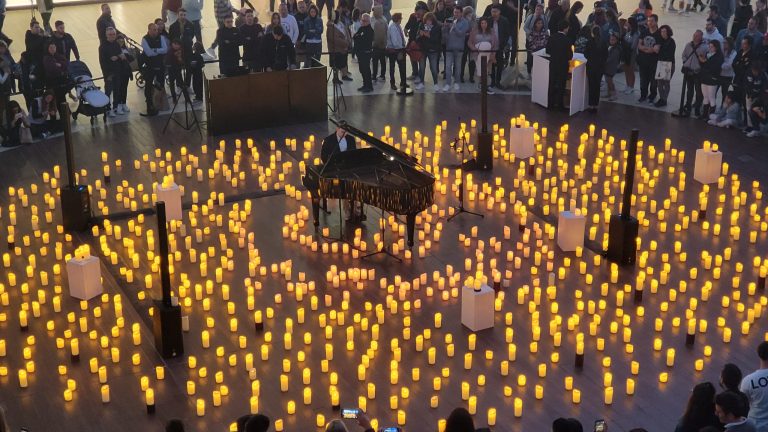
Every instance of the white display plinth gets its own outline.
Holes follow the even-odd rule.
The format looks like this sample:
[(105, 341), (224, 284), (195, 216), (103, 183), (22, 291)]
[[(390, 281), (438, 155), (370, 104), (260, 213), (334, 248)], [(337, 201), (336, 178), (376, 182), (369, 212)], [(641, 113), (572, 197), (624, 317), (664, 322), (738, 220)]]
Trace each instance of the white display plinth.
[(492, 288), (487, 285), (483, 285), (480, 291), (475, 291), (472, 287), (464, 286), (462, 289), (462, 296), (461, 301), (462, 305), (461, 312), (461, 320), (463, 325), (476, 332), (482, 330), (494, 327), (494, 304), (495, 294)]
[(516, 159), (527, 159), (535, 154), (534, 128), (530, 127), (511, 127), (509, 139), (510, 147), (510, 153), (514, 154)]
[(563, 211), (559, 213), (557, 232), (557, 243), (561, 250), (569, 252), (574, 251), (579, 247), (583, 247), (586, 222), (585, 216), (576, 214), (570, 211)]
[(89, 300), (94, 297), (101, 295), (103, 291), (101, 281), (100, 262), (98, 258), (94, 256), (90, 256), (83, 259), (73, 258), (67, 261), (66, 266), (70, 295), (81, 300)]
[[(531, 86), (532, 90), (531, 101), (544, 107), (548, 107), (549, 87), (549, 56), (546, 52), (546, 48), (533, 53), (532, 81)], [(581, 53), (573, 53), (573, 59), (578, 61), (578, 63), (571, 72), (570, 85), (570, 103), (569, 114), (573, 115), (586, 109), (588, 98), (587, 100), (586, 58)]]
[(162, 184), (158, 184), (156, 193), (157, 199), (157, 203), (161, 201), (165, 203), (166, 217), (169, 220), (182, 220), (182, 212), (181, 191), (178, 185), (173, 183), (169, 186), (164, 188)]
[(703, 184), (710, 184), (718, 181), (722, 168), (722, 152), (703, 149), (696, 150), (694, 173), (694, 179)]

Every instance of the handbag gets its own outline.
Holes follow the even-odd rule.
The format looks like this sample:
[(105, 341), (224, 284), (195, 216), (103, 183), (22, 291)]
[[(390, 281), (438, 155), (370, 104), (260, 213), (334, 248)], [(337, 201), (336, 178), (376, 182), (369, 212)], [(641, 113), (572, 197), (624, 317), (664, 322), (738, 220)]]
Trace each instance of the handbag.
[(407, 54), (413, 62), (417, 62), (421, 60), (423, 56), (423, 53), (419, 44), (415, 41), (410, 41), (406, 47), (406, 52)]
[(23, 144), (29, 144), (33, 142), (33, 140), (32, 133), (30, 128), (23, 125), (19, 128), (19, 133), (20, 143)]
[(672, 61), (658, 61), (655, 73), (655, 79), (660, 80), (667, 80), (667, 81), (671, 79), (672, 71)]

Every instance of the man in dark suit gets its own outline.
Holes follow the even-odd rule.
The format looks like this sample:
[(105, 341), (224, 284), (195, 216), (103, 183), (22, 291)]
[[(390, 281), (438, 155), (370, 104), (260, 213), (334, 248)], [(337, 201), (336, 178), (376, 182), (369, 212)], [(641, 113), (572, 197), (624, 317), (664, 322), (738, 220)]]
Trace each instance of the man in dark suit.
[[(329, 162), (334, 155), (341, 152), (352, 151), (356, 150), (356, 142), (354, 137), (347, 135), (347, 131), (341, 127), (337, 127), (335, 132), (324, 139), (321, 148), (321, 161), (325, 164)], [(344, 210), (347, 215), (347, 221), (353, 222), (365, 219), (361, 205), (357, 207), (354, 202), (350, 200), (344, 202)]]
[(548, 106), (549, 109), (564, 109), (564, 97), (569, 65), (569, 61), (573, 58), (572, 46), (567, 35), (569, 26), (567, 20), (563, 20), (558, 25), (558, 32), (551, 36), (546, 47), (546, 53), (550, 56)]
[(499, 87), (502, 73), (505, 66), (504, 52), (508, 44), (509, 39), (512, 33), (510, 21), (502, 15), (502, 6), (498, 4), (491, 5), (491, 20), (492, 30), (496, 34), (498, 42), (498, 49), (496, 53), (496, 60), (492, 67), (492, 78), (491, 87)]

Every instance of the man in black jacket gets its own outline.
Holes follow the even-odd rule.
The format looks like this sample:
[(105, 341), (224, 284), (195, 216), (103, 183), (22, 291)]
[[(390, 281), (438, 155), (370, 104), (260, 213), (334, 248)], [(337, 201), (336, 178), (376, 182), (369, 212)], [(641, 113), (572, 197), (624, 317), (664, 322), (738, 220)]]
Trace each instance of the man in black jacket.
[[(324, 165), (333, 159), (334, 155), (344, 152), (357, 150), (354, 136), (347, 135), (347, 131), (341, 127), (337, 127), (335, 132), (324, 139), (321, 148), (321, 160)], [(349, 200), (344, 202), (344, 208), (348, 222), (357, 219), (357, 216), (362, 214), (362, 208), (358, 213), (353, 201)]]
[(224, 20), (224, 26), (217, 30), (216, 40), (219, 44), (219, 63), (221, 75), (229, 76), (239, 75), (240, 47), (242, 44), (242, 39), (238, 29), (234, 25), (234, 19), (230, 16)]
[(169, 37), (171, 41), (176, 40), (180, 41), (184, 50), (185, 56), (190, 56), (192, 52), (193, 39), (195, 38), (195, 31), (193, 23), (187, 19), (187, 12), (185, 8), (180, 8), (177, 13), (177, 19), (174, 23), (170, 25), (169, 32)]
[(567, 20), (562, 20), (558, 25), (558, 32), (551, 36), (548, 41), (546, 48), (546, 52), (549, 56), (550, 63), (549, 78), (548, 105), (548, 109), (564, 109), (564, 99), (566, 83), (568, 74), (569, 62), (573, 56), (572, 46), (567, 35), (569, 26)]
[(157, 114), (157, 110), (154, 106), (153, 100), (154, 88), (164, 89), (165, 76), (164, 71), (164, 58), (168, 51), (167, 39), (159, 35), (157, 27), (154, 23), (149, 23), (147, 33), (142, 39), (142, 43), (144, 62), (144, 67), (142, 70), (142, 75), (145, 81), (144, 93), (147, 106), (147, 115), (152, 116)]
[(117, 29), (111, 14), (111, 7), (107, 4), (102, 4), (101, 7), (102, 14), (100, 16), (97, 20), (96, 24), (97, 28), (97, 34), (101, 43), (106, 40), (106, 32), (107, 28), (114, 28), (117, 35), (123, 34)]
[(57, 52), (64, 56), (69, 62), (71, 59), (71, 53), (74, 53), (76, 60), (80, 60), (79, 50), (75, 41), (71, 34), (65, 32), (65, 26), (64, 22), (59, 20), (54, 23), (55, 30), (52, 34), (52, 40), (57, 46)]
[(128, 78), (124, 76), (123, 63), (127, 62), (127, 58), (123, 53), (121, 47), (117, 41), (117, 31), (113, 28), (108, 28), (105, 32), (106, 39), (99, 45), (99, 59), (103, 75), (105, 79), (105, 93), (112, 98), (112, 109), (107, 113), (111, 117), (123, 113), (118, 111), (120, 103), (123, 99), (122, 90), (122, 80)]
[(263, 67), (260, 50), (264, 31), (263, 27), (255, 20), (254, 12), (251, 8), (245, 11), (244, 23), (239, 27), (243, 42), (243, 63), (251, 72), (261, 71)]
[(275, 26), (271, 35), (264, 36), (262, 44), (262, 57), (264, 61), (265, 71), (280, 71), (289, 69), (296, 61), (294, 47), (289, 37), (284, 34), (284, 29), (280, 26)]
[(509, 39), (511, 35), (511, 26), (509, 21), (501, 14), (502, 10), (502, 5), (496, 4), (491, 7), (491, 17), (492, 31), (496, 34), (498, 42), (498, 48), (496, 54), (496, 60), (493, 64), (491, 74), (492, 74), (491, 87), (499, 87), (502, 73), (505, 66), (505, 62), (504, 53)]
[(366, 93), (373, 92), (371, 66), (373, 47), (374, 32), (371, 26), (370, 14), (363, 14), (361, 18), (361, 26), (353, 37), (355, 52), (357, 56), (359, 65), (359, 69), (363, 79), (363, 86), (357, 90)]

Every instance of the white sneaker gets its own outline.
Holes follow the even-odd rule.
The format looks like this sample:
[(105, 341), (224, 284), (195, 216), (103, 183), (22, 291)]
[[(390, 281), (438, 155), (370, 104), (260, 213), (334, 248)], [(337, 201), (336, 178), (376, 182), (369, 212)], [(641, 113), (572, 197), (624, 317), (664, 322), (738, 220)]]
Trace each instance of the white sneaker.
[(634, 90), (634, 88), (627, 87), (623, 92), (624, 94), (629, 95), (633, 94)]
[(130, 112), (130, 111), (126, 104), (122, 104), (122, 108), (124, 113), (126, 114)]
[(753, 130), (746, 134), (746, 136), (751, 138), (758, 137), (760, 134), (761, 133), (757, 130)]
[(451, 87), (449, 84), (445, 84), (442, 89), (443, 92), (447, 92), (450, 91)]
[(422, 84), (422, 82), (420, 78), (419, 77), (415, 77), (414, 82), (416, 84)]
[(433, 91), (436, 92), (440, 92), (441, 90), (441, 86), (440, 88), (439, 84), (434, 84), (433, 87)]
[(424, 88), (424, 84), (419, 82), (420, 83), (418, 83), (414, 85), (414, 89), (419, 90), (425, 89)]
[(112, 109), (107, 112), (108, 117), (112, 118), (116, 117), (117, 113), (117, 109)]
[(123, 111), (123, 106), (124, 105), (120, 104), (115, 108), (115, 114), (120, 115), (126, 114), (125, 113), (124, 109)]
[(460, 89), (460, 87), (458, 83), (454, 83), (453, 86), (453, 91), (459, 91)]
[(215, 49), (211, 48), (208, 48), (206, 51), (206, 52), (212, 59), (216, 59), (217, 56), (216, 55)]

